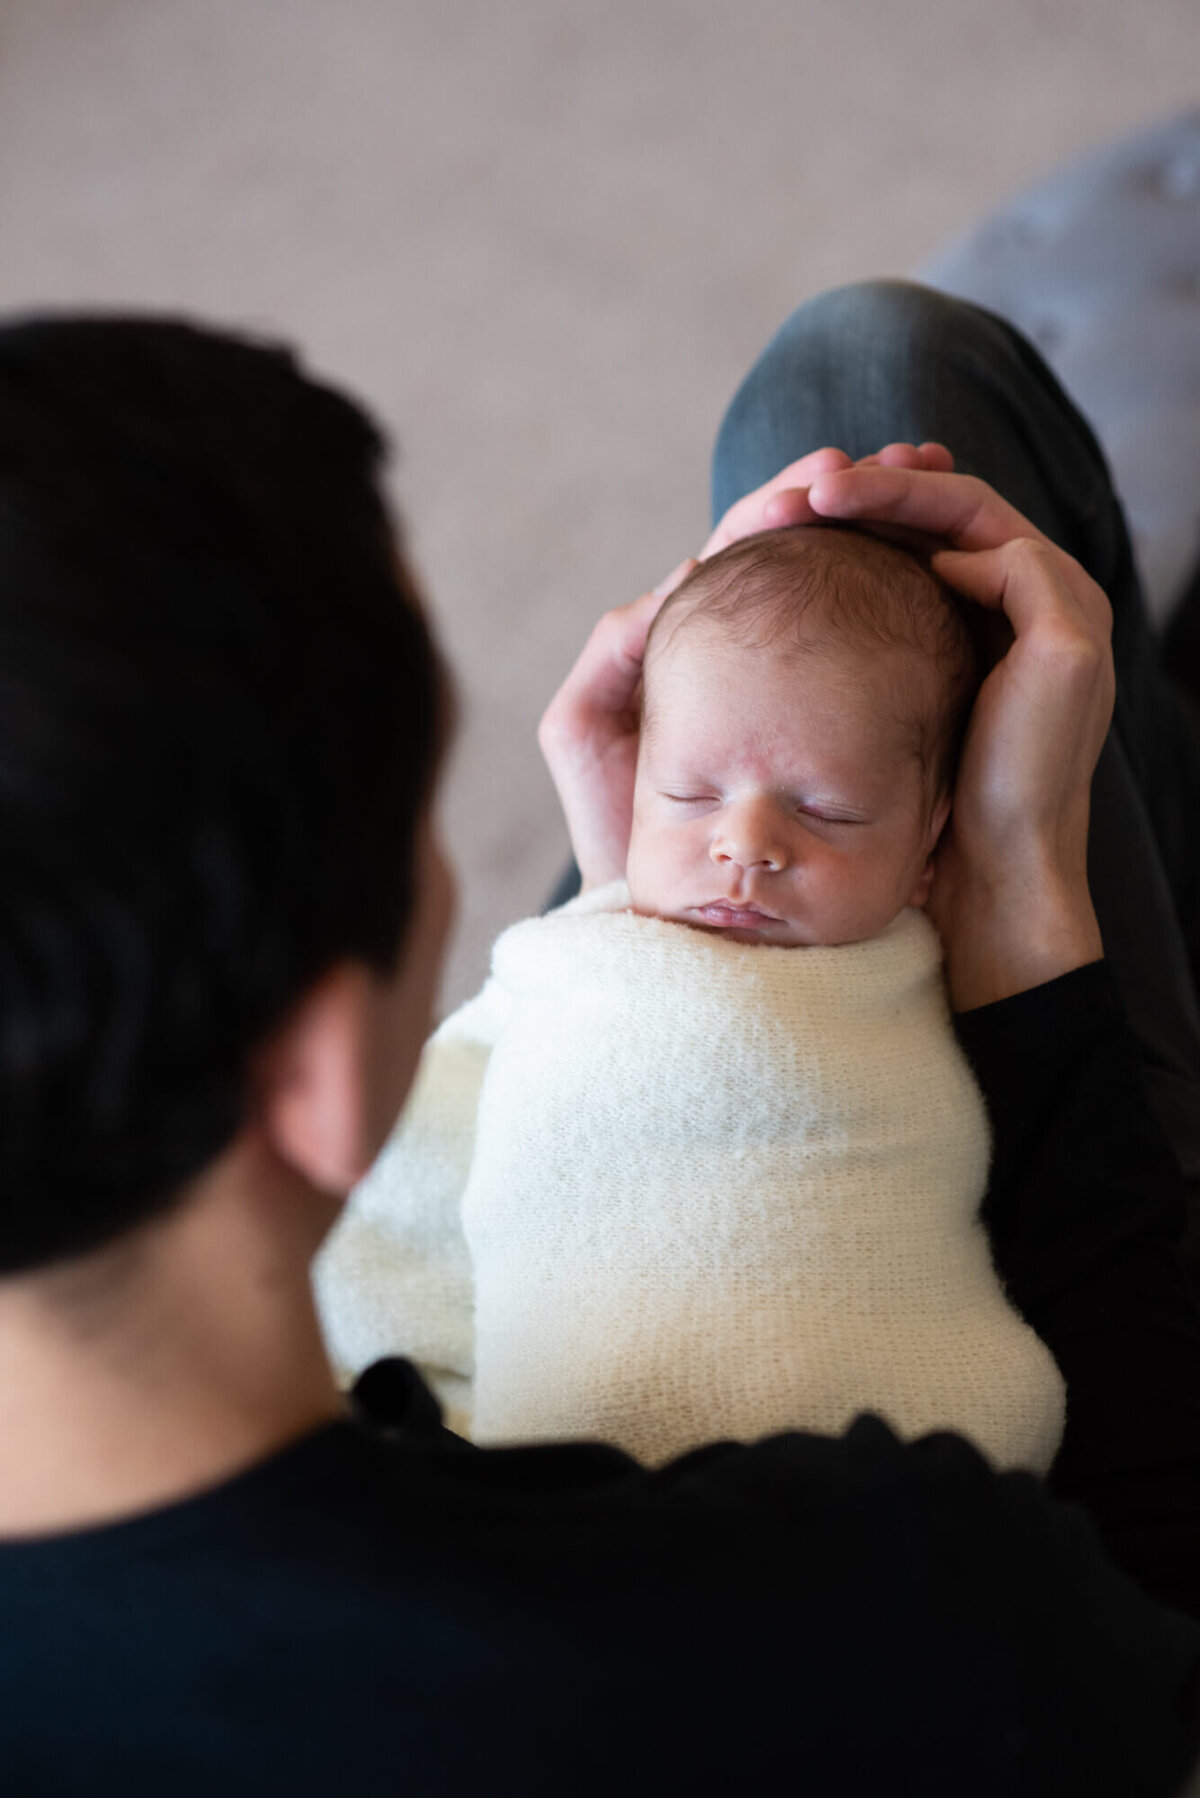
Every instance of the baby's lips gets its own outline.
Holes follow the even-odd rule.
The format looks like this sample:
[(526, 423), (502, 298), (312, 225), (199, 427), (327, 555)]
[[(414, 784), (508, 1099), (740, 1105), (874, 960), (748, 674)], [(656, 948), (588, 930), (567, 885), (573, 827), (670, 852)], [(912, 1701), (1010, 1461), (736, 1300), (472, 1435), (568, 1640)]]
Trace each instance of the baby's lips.
[(710, 901), (697, 908), (699, 915), (726, 914), (733, 920), (739, 920), (778, 923), (782, 921), (777, 916), (750, 902), (741, 903), (728, 899), (723, 898)]

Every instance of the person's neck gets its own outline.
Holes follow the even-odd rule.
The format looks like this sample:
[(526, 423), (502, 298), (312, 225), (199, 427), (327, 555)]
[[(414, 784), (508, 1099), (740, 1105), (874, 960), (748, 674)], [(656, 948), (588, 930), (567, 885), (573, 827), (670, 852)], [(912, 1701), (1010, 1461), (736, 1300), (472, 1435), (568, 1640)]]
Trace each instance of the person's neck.
[(167, 1216), (132, 1233), (114, 1248), (35, 1274), (0, 1279), (0, 1538), (86, 1528), (150, 1510), (214, 1487), (343, 1412), (324, 1350), (309, 1288), (308, 1265), (337, 1208), (278, 1162), (258, 1139), (246, 1134), (221, 1156)]

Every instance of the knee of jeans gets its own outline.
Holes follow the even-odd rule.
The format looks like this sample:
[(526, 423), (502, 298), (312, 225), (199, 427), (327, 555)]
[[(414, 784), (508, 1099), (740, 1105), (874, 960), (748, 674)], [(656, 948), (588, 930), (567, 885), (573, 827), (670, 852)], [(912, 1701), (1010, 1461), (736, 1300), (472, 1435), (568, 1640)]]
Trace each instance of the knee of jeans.
[(870, 353), (891, 358), (899, 354), (926, 354), (959, 339), (986, 316), (971, 304), (916, 282), (892, 278), (865, 280), (830, 289), (801, 304), (785, 323), (774, 341), (781, 346), (789, 339), (834, 341), (840, 354)]
[(736, 499), (809, 450), (833, 443), (855, 456), (878, 449), (882, 443), (912, 433), (920, 424), (909, 398), (915, 374), (935, 369), (966, 338), (976, 338), (984, 315), (966, 303), (906, 280), (862, 281), (830, 290), (803, 303), (775, 334), (738, 389), (722, 421), (715, 444), (712, 477), (713, 517), (718, 518)]

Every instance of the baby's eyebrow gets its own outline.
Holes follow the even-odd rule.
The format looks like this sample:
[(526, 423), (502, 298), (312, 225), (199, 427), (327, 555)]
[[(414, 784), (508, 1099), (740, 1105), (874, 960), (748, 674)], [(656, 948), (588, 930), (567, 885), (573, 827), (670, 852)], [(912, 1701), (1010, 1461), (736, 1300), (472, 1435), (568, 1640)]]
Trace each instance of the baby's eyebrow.
[(684, 787), (693, 789), (702, 788), (717, 792), (723, 791), (723, 783), (701, 776), (693, 769), (668, 768), (654, 772), (654, 783), (661, 788)]

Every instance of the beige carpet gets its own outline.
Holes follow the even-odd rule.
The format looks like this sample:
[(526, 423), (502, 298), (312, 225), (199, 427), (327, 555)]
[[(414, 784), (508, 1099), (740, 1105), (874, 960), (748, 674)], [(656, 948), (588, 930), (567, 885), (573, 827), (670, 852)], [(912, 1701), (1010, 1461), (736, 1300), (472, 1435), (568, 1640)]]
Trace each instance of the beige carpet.
[(641, 591), (698, 542), (706, 525), (707, 446), (729, 392), (760, 343), (801, 296), (850, 277), (904, 271), (1011, 191), (1066, 157), (1196, 100), (1200, 90), (1200, 12), (1188, 0), (655, 0), (0, 0), (0, 306), (138, 304), (264, 327), (305, 344), (313, 363), (369, 398), (400, 443), (395, 489), (463, 691), (465, 720), (443, 807), (464, 893), (445, 1001), (462, 996), (479, 978), (493, 931), (540, 901), (565, 854), (565, 839), (533, 740), (536, 718), (595, 615)]

